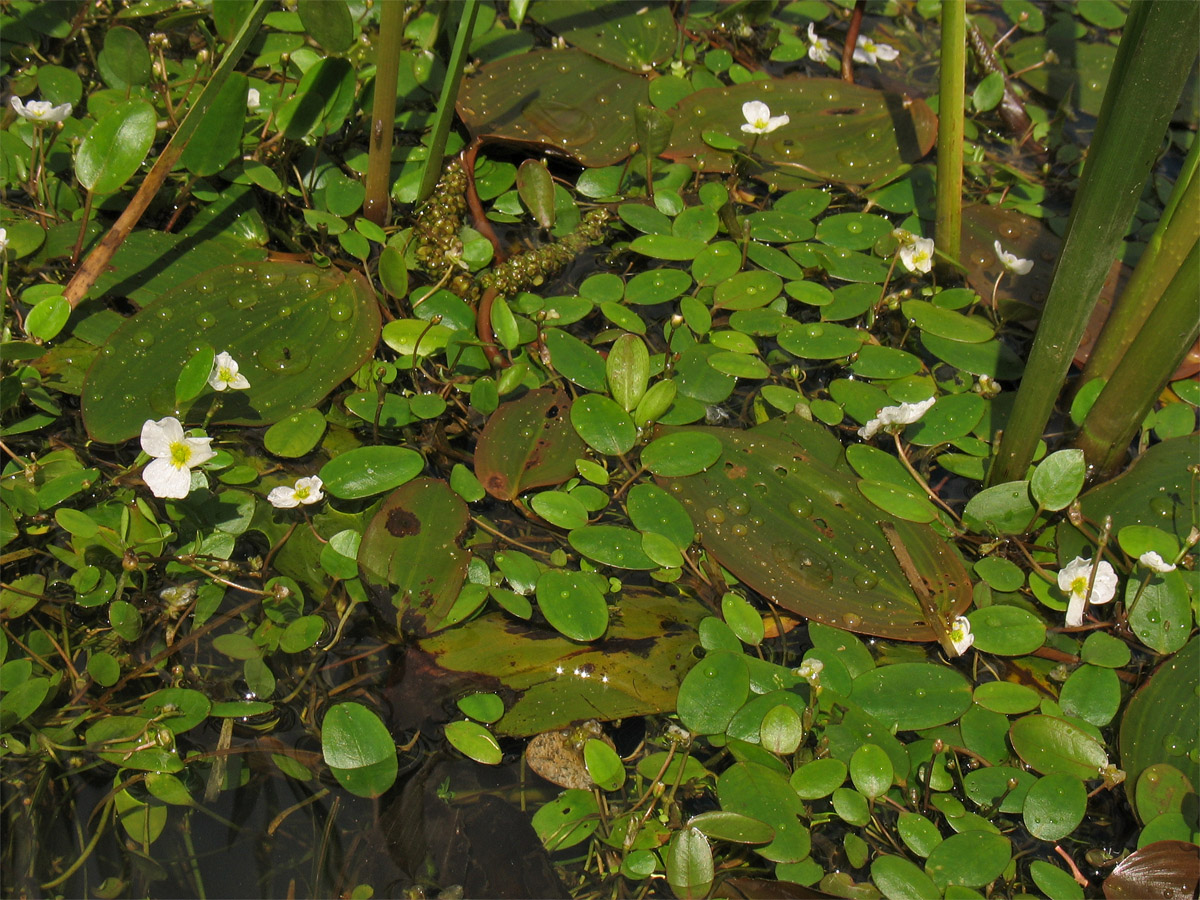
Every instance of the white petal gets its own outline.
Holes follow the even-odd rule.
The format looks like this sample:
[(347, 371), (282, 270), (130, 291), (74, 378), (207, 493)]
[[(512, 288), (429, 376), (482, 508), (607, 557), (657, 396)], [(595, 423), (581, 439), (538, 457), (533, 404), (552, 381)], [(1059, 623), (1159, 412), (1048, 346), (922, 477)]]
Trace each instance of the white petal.
[(884, 424), (880, 418), (873, 418), (858, 429), (859, 436), (864, 440), (871, 440)]
[(144, 481), (156, 497), (180, 499), (185, 498), (189, 493), (191, 481), (191, 471), (186, 467), (175, 467), (168, 459), (158, 458), (147, 465), (142, 476)]
[(198, 466), (208, 461), (216, 456), (216, 452), (210, 448), (212, 437), (194, 438), (183, 439), (189, 451), (187, 463), (188, 468)]
[(1087, 577), (1090, 571), (1092, 560), (1077, 556), (1060, 571), (1057, 576), (1058, 588), (1065, 593), (1073, 593), (1072, 585), (1081, 575)]
[(19, 97), (15, 96), (10, 96), (10, 104), (17, 113), (23, 117), (27, 117), (26, 107)]
[(1072, 593), (1069, 602), (1065, 623), (1067, 627), (1077, 627), (1082, 625), (1084, 609), (1086, 604), (1084, 598), (1080, 595)]
[(883, 43), (877, 43), (875, 46), (875, 54), (877, 58), (886, 61), (891, 61), (895, 59), (899, 56), (899, 52), (890, 45)]
[(1118, 584), (1118, 579), (1112, 565), (1106, 561), (1102, 561), (1097, 566), (1096, 575), (1092, 585), (1092, 590), (1088, 599), (1093, 604), (1102, 604), (1110, 602), (1114, 598)]
[(141, 435), (141, 448), (148, 454), (154, 457), (169, 457), (171, 452), (171, 444), (183, 439), (183, 429), (178, 420), (172, 417), (167, 417), (158, 421), (146, 420), (143, 425)]
[(249, 380), (243, 375), (238, 372), (228, 384), (229, 387), (236, 390), (244, 390), (249, 389), (250, 385)]
[(293, 508), (299, 505), (295, 490), (292, 488), (284, 486), (273, 488), (268, 495), (267, 499), (275, 508)]
[(770, 118), (770, 110), (767, 104), (761, 101), (755, 100), (744, 102), (742, 107), (743, 115), (747, 122), (755, 125), (759, 122)]
[(321, 489), (322, 483), (319, 477), (314, 476), (307, 478), (302, 478), (297, 481), (295, 487), (295, 494), (300, 503), (307, 505), (318, 503), (325, 497)]

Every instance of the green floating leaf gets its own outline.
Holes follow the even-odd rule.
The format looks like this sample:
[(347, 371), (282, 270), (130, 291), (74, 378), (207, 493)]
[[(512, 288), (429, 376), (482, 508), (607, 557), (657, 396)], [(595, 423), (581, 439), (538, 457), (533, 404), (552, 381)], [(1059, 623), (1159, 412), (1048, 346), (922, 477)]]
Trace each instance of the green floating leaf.
[(754, 151), (762, 166), (751, 166), (749, 174), (783, 187), (795, 187), (806, 181), (832, 181), (856, 184), (869, 183), (924, 155), (933, 145), (937, 119), (925, 103), (830, 79), (808, 78), (802, 79), (759, 81), (698, 91), (682, 99), (672, 112), (676, 125), (668, 157), (708, 172), (729, 172), (732, 164), (731, 153), (712, 150), (701, 137), (709, 131), (741, 138), (742, 104), (754, 100), (764, 101), (774, 110), (787, 112), (791, 121), (757, 143)]
[(895, 723), (898, 730), (920, 730), (955, 721), (971, 705), (971, 686), (955, 669), (923, 663), (901, 663), (875, 668), (854, 679), (851, 697), (865, 712), (882, 720)]
[(567, 538), (574, 549), (589, 559), (618, 568), (647, 570), (657, 568), (657, 564), (642, 551), (642, 537), (640, 533), (623, 527), (610, 525), (589, 525), (571, 531)]
[(963, 523), (971, 530), (996, 534), (1022, 534), (1033, 524), (1036, 511), (1029, 498), (1029, 481), (1017, 481), (992, 486), (980, 492), (970, 499), (963, 511)]
[(1035, 501), (1043, 508), (1049, 510), (1059, 510), (1065, 508), (1075, 499), (1082, 488), (1086, 474), (1086, 464), (1083, 451), (1076, 449), (1065, 449), (1050, 454), (1038, 464), (1030, 481), (1030, 491)]
[(130, 27), (119, 25), (109, 29), (105, 36), (104, 45), (97, 58), (97, 67), (101, 76), (110, 87), (124, 90), (134, 86), (147, 84), (151, 77), (151, 63), (150, 54), (145, 42), (139, 34)]
[(628, 514), (635, 527), (643, 532), (651, 532), (666, 536), (681, 552), (691, 545), (693, 538), (693, 526), (683, 505), (666, 491), (654, 484), (642, 483), (634, 486), (628, 491), (626, 501)]
[(241, 147), (247, 110), (248, 79), (244, 74), (235, 72), (230, 74), (204, 115), (204, 119), (185, 146), (180, 162), (193, 175), (204, 177), (214, 175), (222, 170), (237, 157)]
[(694, 666), (684, 679), (679, 689), (678, 710), (682, 723), (692, 732), (698, 734), (718, 734), (724, 732), (733, 716), (745, 702), (749, 693), (750, 681), (746, 665), (740, 653), (721, 651), (710, 654)]
[(881, 854), (874, 859), (871, 865), (872, 881), (887, 898), (920, 898), (937, 896), (939, 891), (928, 875), (911, 861), (902, 857), (885, 854)]
[(660, 477), (674, 477), (692, 475), (702, 472), (719, 459), (723, 449), (719, 440), (711, 433), (694, 431), (690, 432), (672, 432), (656, 439), (644, 448), (641, 455), (642, 466)]
[(444, 729), (446, 738), (456, 749), (477, 762), (488, 765), (498, 765), (502, 760), (503, 755), (496, 739), (488, 729), (478, 723), (464, 720), (448, 723)]
[(309, 36), (328, 52), (338, 54), (347, 51), (353, 45), (355, 33), (354, 23), (349, 9), (345, 0), (300, 0), (297, 9), (301, 22)]
[(323, 466), (320, 472), (324, 490), (336, 497), (347, 499), (356, 499), (386, 492), (410, 481), (425, 467), (424, 459), (415, 451), (404, 447), (388, 446), (371, 446), (357, 448), (338, 455)]
[(1010, 841), (1005, 837), (985, 831), (968, 831), (952, 835), (935, 848), (929, 855), (926, 864), (926, 871), (943, 892), (950, 884), (979, 888), (990, 884), (1001, 875), (1011, 860), (1012, 848)]
[(323, 758), (340, 784), (352, 793), (367, 798), (380, 796), (394, 783), (398, 769), (396, 748), (387, 729), (373, 712), (360, 704), (352, 702), (343, 702), (330, 707), (322, 721), (321, 736)]
[(751, 844), (766, 843), (772, 840), (775, 835), (774, 830), (770, 825), (748, 816), (723, 810), (712, 810), (691, 817), (687, 823), (688, 827), (696, 828), (712, 839)]
[(614, 749), (604, 741), (593, 738), (586, 741), (583, 749), (585, 764), (592, 779), (601, 790), (610, 791), (618, 791), (625, 782), (626, 772), (624, 763)]
[(1066, 720), (1046, 715), (1031, 715), (1017, 720), (1010, 729), (1010, 740), (1014, 749), (1024, 762), (1035, 770), (1044, 774), (1066, 774), (1082, 780), (1096, 780), (1109, 761), (1104, 748), (1095, 738), (1078, 726)]
[(113, 443), (138, 435), (145, 419), (174, 415), (184, 421), (201, 419), (217, 395), (207, 391), (189, 408), (174, 407), (175, 376), (202, 343), (228, 351), (250, 383), (250, 390), (224, 392), (213, 422), (257, 426), (272, 424), (299, 410), (312, 407), (359, 368), (378, 343), (381, 316), (370, 286), (361, 275), (292, 262), (224, 265), (181, 284), (148, 305), (113, 333), (88, 373), (82, 395), (84, 423), (94, 440)]
[(1030, 654), (1042, 646), (1046, 637), (1046, 626), (1043, 620), (1027, 610), (1014, 606), (996, 604), (973, 611), (968, 617), (975, 640), (974, 647), (983, 652), (1009, 656), (1022, 656)]
[(570, 418), (575, 430), (591, 448), (604, 455), (622, 455), (631, 450), (638, 436), (633, 420), (622, 406), (608, 397), (597, 394), (588, 394), (571, 403)]
[(867, 336), (864, 332), (836, 324), (821, 322), (793, 324), (779, 333), (778, 340), (781, 347), (796, 356), (801, 358), (822, 360), (833, 359), (849, 356), (860, 348)]
[(785, 776), (773, 769), (752, 762), (739, 762), (722, 772), (717, 783), (717, 795), (723, 810), (739, 813), (767, 824), (775, 830), (775, 839), (765, 846), (755, 848), (757, 853), (769, 860), (782, 863), (798, 862), (809, 855), (811, 848), (811, 838), (808, 830), (798, 818), (805, 815), (803, 804), (798, 795), (791, 789)]
[(571, 404), (565, 392), (536, 389), (516, 400), (504, 403), (493, 413), (479, 436), (475, 451), (475, 473), (489, 494), (502, 500), (513, 500), (521, 493), (532, 488), (562, 483), (575, 475), (575, 460), (585, 455), (585, 446), (571, 425), (569, 415)]
[(537, 582), (537, 591), (538, 606), (549, 624), (564, 636), (576, 641), (593, 641), (602, 637), (609, 624), (609, 613), (605, 597), (596, 586), (596, 579), (586, 573), (550, 570), (541, 575)]
[(676, 832), (666, 851), (667, 881), (676, 897), (682, 900), (697, 900), (707, 897), (712, 887), (714, 872), (714, 864), (711, 848), (703, 832), (696, 828), (690, 827)]
[(1087, 789), (1078, 777), (1065, 774), (1052, 774), (1038, 779), (1028, 790), (1023, 806), (1023, 816), (1026, 827), (1033, 836), (1045, 841), (1057, 841), (1067, 836), (1081, 823), (1087, 807)]
[(901, 308), (906, 317), (925, 333), (959, 342), (975, 344), (986, 342), (994, 337), (995, 329), (989, 321), (981, 316), (968, 316), (923, 300), (910, 300), (902, 303)]
[(458, 543), (469, 522), (469, 513), (464, 503), (444, 481), (422, 478), (405, 485), (389, 496), (367, 526), (358, 550), (358, 561), (364, 583), (370, 590), (374, 603), (387, 620), (395, 621), (400, 633), (422, 635), (433, 633), (448, 624), (447, 619), (465, 580), (470, 555)]
[(152, 145), (156, 132), (157, 119), (153, 106), (145, 100), (133, 99), (120, 102), (104, 114), (88, 133), (80, 146), (75, 159), (76, 176), (83, 187), (98, 195), (111, 194), (120, 189), (138, 170)]
[(590, 837), (600, 825), (600, 815), (597, 799), (590, 790), (569, 789), (562, 792), (559, 797), (539, 808), (532, 818), (532, 826), (547, 849), (552, 852), (575, 846)]
[(848, 770), (847, 764), (835, 758), (824, 758), (805, 763), (796, 769), (791, 776), (789, 784), (799, 797), (804, 800), (814, 800), (828, 796), (844, 783)]
[(296, 458), (304, 456), (317, 446), (326, 429), (326, 419), (318, 410), (310, 408), (298, 411), (277, 422), (266, 431), (263, 437), (264, 445), (270, 453), (285, 458)]

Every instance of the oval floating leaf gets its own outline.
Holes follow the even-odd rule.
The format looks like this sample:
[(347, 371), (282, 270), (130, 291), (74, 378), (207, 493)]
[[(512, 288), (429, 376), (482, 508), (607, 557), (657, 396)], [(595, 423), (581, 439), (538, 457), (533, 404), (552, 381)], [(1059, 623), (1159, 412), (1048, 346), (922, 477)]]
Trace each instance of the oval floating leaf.
[(337, 498), (356, 499), (389, 491), (413, 479), (425, 467), (424, 459), (415, 451), (404, 447), (388, 446), (359, 447), (339, 455), (324, 465), (320, 471), (323, 489)]
[(360, 704), (352, 702), (335, 704), (328, 710), (322, 723), (321, 737), (323, 758), (337, 779), (346, 789), (359, 796), (378, 797), (394, 784), (398, 768), (396, 749), (388, 730), (373, 712)]
[(480, 435), (475, 450), (475, 473), (488, 493), (499, 499), (512, 500), (525, 490), (562, 483), (576, 474), (575, 460), (585, 455), (585, 446), (572, 427), (568, 415), (571, 404), (565, 393), (537, 389), (516, 400), (504, 403), (492, 414)]

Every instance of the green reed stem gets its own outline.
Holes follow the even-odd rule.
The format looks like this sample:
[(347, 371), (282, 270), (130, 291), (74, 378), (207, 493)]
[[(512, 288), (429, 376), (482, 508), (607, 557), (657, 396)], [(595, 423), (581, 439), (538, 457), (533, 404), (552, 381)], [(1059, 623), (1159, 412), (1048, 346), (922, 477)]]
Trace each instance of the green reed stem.
[(430, 196), (442, 172), (444, 151), (455, 112), (455, 103), (463, 76), (465, 61), (478, 9), (478, 0), (464, 0), (459, 25), (434, 119), (429, 144), (429, 152), (416, 200), (419, 204)]
[(1112, 375), (1088, 412), (1075, 444), (1083, 450), (1088, 462), (1102, 472), (1111, 471), (1123, 461), (1130, 442), (1177, 366), (1200, 335), (1200, 319), (1197, 315), (1196, 302), (1200, 294), (1200, 242), (1193, 242), (1192, 247), (1169, 285), (1114, 370)]
[(961, 250), (964, 112), (965, 91), (966, 33), (965, 0), (944, 0), (941, 10), (941, 48), (939, 106), (939, 123), (937, 139), (937, 174), (935, 243), (940, 254), (939, 267), (954, 272), (954, 264), (959, 263)]
[(1116, 256), (1198, 49), (1194, 41), (1181, 39), (1181, 35), (1194, 35), (1200, 24), (1200, 4), (1149, 0), (1132, 5), (1105, 97), (1035, 341), (1015, 400), (1013, 413), (1002, 438), (988, 480), (990, 485), (1023, 479), (1051, 413), (1112, 262)]

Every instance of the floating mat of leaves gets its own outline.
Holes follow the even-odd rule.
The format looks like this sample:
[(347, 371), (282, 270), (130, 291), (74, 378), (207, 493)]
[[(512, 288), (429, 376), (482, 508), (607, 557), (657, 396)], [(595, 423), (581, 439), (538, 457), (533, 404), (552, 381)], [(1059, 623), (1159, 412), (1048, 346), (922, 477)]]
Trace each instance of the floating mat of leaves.
[[(692, 597), (626, 591), (612, 607), (612, 622), (604, 639), (590, 644), (571, 641), (553, 632), (500, 613), (488, 614), (420, 642), (418, 651), (412, 651), (406, 669), (411, 672), (433, 667), (435, 677), (454, 678), (466, 674), (474, 689), (495, 692), (504, 699), (507, 711), (492, 729), (497, 735), (526, 736), (564, 727), (586, 719), (610, 720), (673, 711), (681, 681), (694, 662), (698, 622), (709, 612)], [(411, 657), (416, 652), (426, 657), (424, 667)]]
[(635, 138), (633, 112), (637, 105), (647, 103), (648, 89), (645, 79), (593, 58), (579, 50), (539, 51), (499, 60), (484, 67), (462, 86), (456, 109), (474, 136), (550, 145), (578, 160), (582, 165), (594, 167), (610, 165), (625, 159)]
[(862, 497), (835, 440), (823, 427), (794, 418), (773, 421), (746, 431), (699, 427), (680, 428), (671, 433), (702, 432), (716, 436), (724, 446), (720, 459), (704, 472), (686, 477), (657, 479), (687, 508), (705, 549), (736, 577), (782, 607), (815, 620), (854, 632), (910, 641), (933, 641), (937, 638), (879, 523), (889, 523), (908, 551), (944, 621), (950, 621), (969, 606), (973, 586), (956, 550), (927, 526), (895, 519)]
[(671, 58), (677, 42), (677, 32), (669, 8), (664, 4), (648, 4), (640, 0), (556, 0), (551, 3), (534, 3), (531, 10), (531, 18), (581, 49), (609, 63), (634, 72), (645, 72)]
[[(111, 336), (87, 374), (82, 397), (83, 422), (93, 440), (114, 443), (136, 436), (145, 420), (174, 415), (187, 423), (198, 422), (219, 395), (220, 407), (212, 421), (225, 424), (269, 425), (299, 410), (315, 405), (371, 356), (380, 335), (380, 313), (370, 284), (360, 275), (298, 263), (265, 262), (217, 267), (172, 289), (131, 317)], [(231, 354), (250, 383), (250, 389), (217, 394), (206, 389), (195, 402), (176, 405), (175, 382), (185, 362), (205, 346)]]
[(465, 578), (470, 554), (458, 543), (469, 522), (469, 513), (465, 504), (444, 481), (423, 477), (408, 483), (389, 495), (366, 529), (357, 556), (361, 577), (385, 619), (393, 616), (399, 631), (404, 634), (426, 635), (441, 629), (458, 596)]
[(671, 112), (676, 123), (671, 143), (664, 156), (710, 172), (729, 172), (732, 168), (733, 154), (712, 149), (702, 138), (709, 131), (749, 144), (749, 136), (741, 133), (743, 103), (757, 99), (768, 104), (773, 115), (788, 114), (790, 122), (758, 140), (753, 150), (764, 165), (749, 167), (749, 174), (785, 189), (800, 187), (814, 180), (864, 185), (924, 156), (931, 149), (936, 136), (937, 118), (924, 101), (829, 79), (768, 80), (702, 90), (685, 97)]

